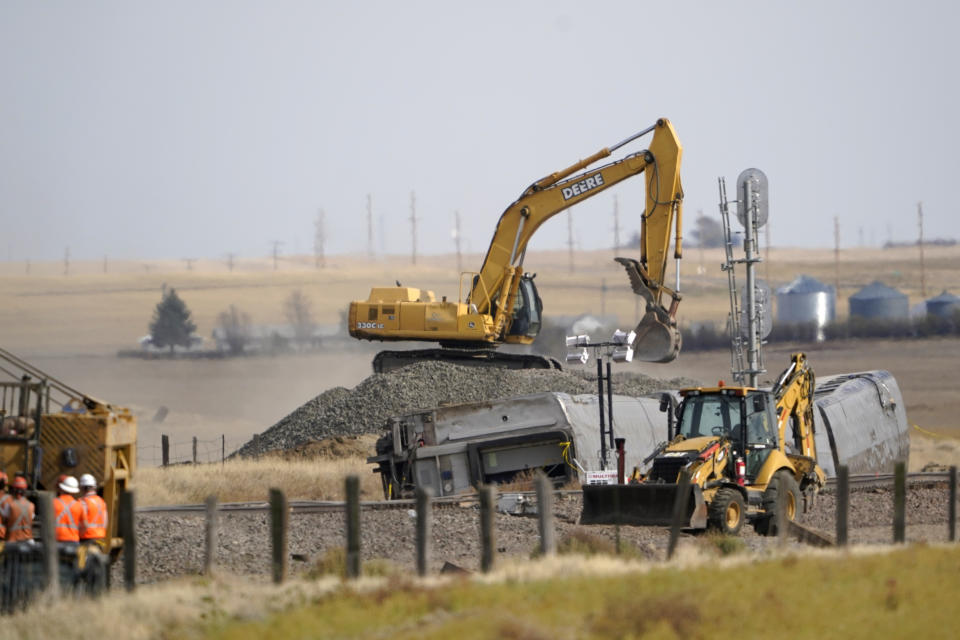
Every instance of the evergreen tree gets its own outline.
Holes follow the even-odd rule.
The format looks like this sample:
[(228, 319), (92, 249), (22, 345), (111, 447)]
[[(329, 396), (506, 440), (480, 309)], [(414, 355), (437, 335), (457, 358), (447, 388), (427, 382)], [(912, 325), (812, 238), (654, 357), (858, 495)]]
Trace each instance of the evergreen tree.
[(151, 339), (154, 345), (161, 348), (169, 347), (171, 354), (176, 346), (189, 347), (191, 334), (196, 330), (196, 326), (190, 319), (191, 313), (172, 287), (156, 307), (149, 328)]

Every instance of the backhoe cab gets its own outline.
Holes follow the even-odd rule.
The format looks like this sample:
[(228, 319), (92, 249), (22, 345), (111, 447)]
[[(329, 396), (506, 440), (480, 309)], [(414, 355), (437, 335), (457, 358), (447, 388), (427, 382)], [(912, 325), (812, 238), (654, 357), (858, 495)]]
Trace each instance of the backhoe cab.
[(696, 529), (710, 527), (729, 534), (737, 534), (746, 522), (752, 522), (759, 534), (775, 534), (778, 508), (791, 521), (796, 518), (801, 493), (817, 491), (825, 482), (824, 473), (816, 463), (812, 414), (813, 373), (807, 367), (803, 354), (795, 354), (791, 364), (771, 391), (742, 387), (689, 388), (679, 391), (682, 399), (676, 410), (676, 427), (670, 441), (652, 455), (652, 466), (646, 475), (638, 474), (630, 485), (585, 485), (582, 524), (626, 524), (670, 526), (684, 474), (689, 479), (686, 511), (681, 514), (683, 527)]

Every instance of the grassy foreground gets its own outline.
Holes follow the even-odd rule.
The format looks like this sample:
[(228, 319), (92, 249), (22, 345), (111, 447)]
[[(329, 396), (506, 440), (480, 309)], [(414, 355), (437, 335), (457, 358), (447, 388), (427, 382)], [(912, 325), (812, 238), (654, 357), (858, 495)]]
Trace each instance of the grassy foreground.
[[(670, 564), (627, 562), (615, 558), (566, 556), (505, 566), (490, 575), (471, 578), (365, 579), (348, 586), (329, 576), (318, 581), (292, 581), (280, 587), (234, 578), (184, 580), (141, 588), (134, 594), (119, 593), (91, 603), (64, 601), (9, 618), (3, 629), (17, 639), (107, 637), (121, 629), (125, 638), (283, 639), (310, 638), (472, 639), (477, 638), (547, 639), (602, 638), (882, 638), (919, 637), (930, 639), (955, 637), (960, 615), (955, 603), (960, 587), (960, 547), (922, 546), (877, 548), (750, 559), (745, 554), (721, 559), (689, 546)], [(73, 624), (81, 616), (84, 625)]]
[(366, 594), (338, 594), (255, 623), (230, 623), (207, 637), (236, 639), (309, 637), (474, 638), (709, 638), (724, 637), (757, 638), (769, 635), (788, 638), (955, 637), (959, 615), (955, 603), (960, 583), (960, 550), (919, 547), (845, 558), (837, 555), (798, 558), (793, 556), (759, 562), (729, 564), (697, 562), (685, 568), (672, 567), (607, 577), (568, 577), (565, 571), (550, 579), (517, 580), (523, 573), (506, 572), (485, 582), (459, 582), (436, 588), (387, 586)]

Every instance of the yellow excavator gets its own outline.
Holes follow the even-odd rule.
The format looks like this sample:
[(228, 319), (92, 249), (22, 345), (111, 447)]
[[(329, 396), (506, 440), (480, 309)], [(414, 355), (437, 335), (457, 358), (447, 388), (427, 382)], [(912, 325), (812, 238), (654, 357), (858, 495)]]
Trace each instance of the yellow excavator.
[[(626, 268), (634, 291), (646, 300), (645, 313), (635, 332), (634, 357), (642, 361), (667, 362), (674, 360), (681, 346), (675, 318), (680, 294), (664, 284), (671, 235), (675, 228), (674, 259), (681, 259), (682, 191), (680, 172), (682, 146), (670, 121), (661, 118), (654, 125), (560, 171), (551, 174), (533, 183), (501, 215), (480, 271), (461, 273), (458, 301), (438, 300), (432, 291), (401, 286), (373, 288), (368, 299), (351, 302), (348, 317), (350, 335), (361, 340), (440, 342), (441, 349), (380, 352), (374, 361), (374, 371), (382, 372), (423, 360), (439, 360), (470, 364), (486, 364), (514, 368), (560, 368), (554, 360), (536, 355), (500, 353), (493, 349), (502, 344), (530, 345), (536, 338), (542, 323), (542, 304), (532, 275), (523, 271), (528, 242), (544, 222), (566, 209), (596, 195), (626, 179), (646, 172), (646, 199), (641, 221), (640, 259), (616, 258)], [(653, 136), (648, 148), (602, 166), (579, 173), (621, 147), (651, 132)], [(669, 306), (664, 306), (664, 294), (670, 298)]]
[[(626, 484), (583, 486), (582, 524), (671, 525), (681, 487), (687, 486), (686, 511), (679, 513), (683, 528), (712, 528), (735, 536), (747, 521), (762, 535), (776, 534), (776, 515), (781, 508), (787, 520), (795, 520), (801, 495), (818, 491), (825, 485), (825, 474), (817, 463), (813, 415), (814, 374), (803, 353), (796, 353), (771, 390), (740, 387), (687, 388), (680, 391), (681, 400), (674, 412), (672, 439), (648, 457), (654, 461), (649, 472)], [(686, 474), (690, 483), (681, 483), (681, 474)], [(672, 410), (665, 398), (663, 409)]]

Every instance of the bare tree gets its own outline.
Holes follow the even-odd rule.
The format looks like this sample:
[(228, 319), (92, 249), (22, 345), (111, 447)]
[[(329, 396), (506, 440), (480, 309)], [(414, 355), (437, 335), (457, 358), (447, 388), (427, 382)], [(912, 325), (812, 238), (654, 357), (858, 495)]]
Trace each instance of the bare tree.
[(233, 355), (241, 355), (250, 339), (250, 331), (251, 321), (249, 315), (241, 311), (234, 305), (230, 305), (228, 310), (220, 313), (218, 317), (218, 323), (223, 332), (229, 351)]
[(294, 330), (296, 343), (300, 346), (308, 345), (313, 337), (315, 325), (312, 315), (312, 304), (308, 297), (299, 289), (292, 291), (284, 302), (283, 309), (285, 317)]

